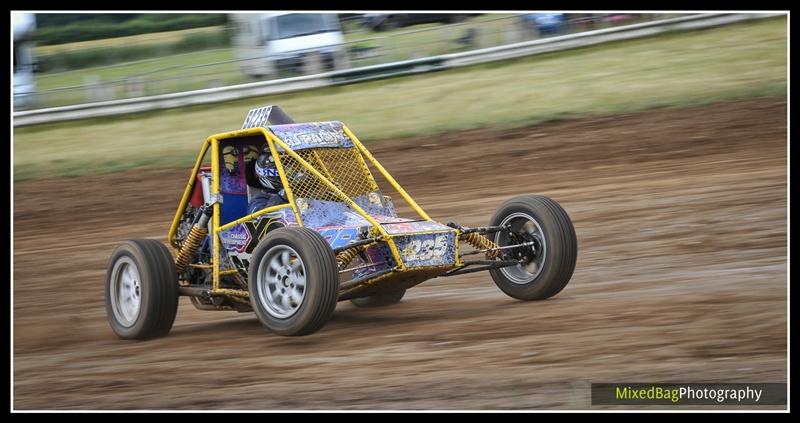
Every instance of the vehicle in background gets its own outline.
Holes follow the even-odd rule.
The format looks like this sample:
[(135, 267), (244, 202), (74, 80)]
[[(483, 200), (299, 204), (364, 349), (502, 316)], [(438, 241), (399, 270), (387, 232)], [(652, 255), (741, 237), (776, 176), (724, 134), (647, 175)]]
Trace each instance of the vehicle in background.
[(336, 14), (316, 13), (272, 13), (270, 14), (231, 14), (231, 21), (234, 26), (233, 44), (242, 70), (246, 75), (258, 78), (290, 75), (299, 73), (307, 74), (349, 67), (342, 30)]
[(383, 31), (412, 25), (428, 23), (455, 23), (464, 21), (470, 16), (466, 14), (438, 13), (422, 13), (400, 14), (368, 13), (363, 17), (364, 25), (375, 31)]
[(14, 109), (30, 107), (33, 103), (35, 92), (35, 85), (34, 78), (35, 64), (33, 54), (33, 50), (34, 44), (32, 36), (36, 28), (35, 18), (34, 14), (26, 13), (14, 13), (13, 18), (14, 37), (13, 44), (13, 80), (14, 84), (13, 93), (13, 101)]
[(557, 13), (534, 13), (521, 15), (523, 25), (530, 31), (536, 31), (540, 37), (560, 34), (566, 30), (567, 20), (565, 14)]

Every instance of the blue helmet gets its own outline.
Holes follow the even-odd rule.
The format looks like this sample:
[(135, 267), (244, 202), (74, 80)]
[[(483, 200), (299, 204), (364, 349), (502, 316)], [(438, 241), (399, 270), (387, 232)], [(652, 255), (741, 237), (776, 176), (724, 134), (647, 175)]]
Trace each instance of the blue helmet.
[(264, 188), (271, 190), (277, 191), (281, 189), (282, 185), (277, 167), (273, 156), (266, 152), (262, 152), (257, 159), (255, 165), (255, 173), (257, 176), (259, 181)]

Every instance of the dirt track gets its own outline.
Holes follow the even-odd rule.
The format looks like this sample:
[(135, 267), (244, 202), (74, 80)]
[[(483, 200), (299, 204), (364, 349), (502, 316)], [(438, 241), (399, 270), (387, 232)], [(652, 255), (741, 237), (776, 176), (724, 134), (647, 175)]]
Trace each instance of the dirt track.
[[(146, 342), (117, 340), (106, 322), (102, 293), (106, 262), (116, 244), (131, 237), (165, 238), (188, 170), (122, 174), (90, 178), (19, 183), (14, 186), (14, 403), (15, 409), (178, 408), (309, 409), (380, 409), (589, 408), (589, 382), (786, 382), (787, 186), (786, 98), (773, 98), (678, 110), (663, 110), (612, 118), (580, 120), (496, 133), (479, 130), (439, 137), (382, 142), (370, 148), (434, 219), (484, 225), (498, 204), (510, 196), (535, 191), (555, 198), (571, 215), (578, 235), (579, 255), (575, 276), (565, 290), (549, 301), (524, 303), (510, 299), (494, 286), (488, 274), (481, 273), (427, 282), (411, 290), (401, 304), (383, 309), (359, 309), (341, 302), (329, 324), (313, 337), (289, 338), (269, 334), (250, 313), (196, 311), (183, 297), (176, 322), (169, 337)], [(465, 164), (445, 164), (445, 158)]]

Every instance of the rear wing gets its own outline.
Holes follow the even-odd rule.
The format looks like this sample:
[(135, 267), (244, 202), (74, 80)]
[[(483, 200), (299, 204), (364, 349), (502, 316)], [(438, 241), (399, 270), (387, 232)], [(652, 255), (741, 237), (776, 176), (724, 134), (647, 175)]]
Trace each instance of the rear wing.
[(292, 124), (296, 122), (278, 106), (270, 105), (253, 109), (249, 111), (241, 129), (247, 129), (259, 127), (266, 127), (271, 124), (276, 125)]

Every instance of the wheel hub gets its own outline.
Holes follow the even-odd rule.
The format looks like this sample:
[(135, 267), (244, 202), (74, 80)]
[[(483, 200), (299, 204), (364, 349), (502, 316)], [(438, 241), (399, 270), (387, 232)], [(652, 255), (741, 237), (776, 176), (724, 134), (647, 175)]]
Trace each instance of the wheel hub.
[(532, 216), (524, 213), (512, 213), (499, 224), (507, 230), (499, 232), (495, 235), (495, 242), (499, 245), (507, 245), (527, 243), (533, 244), (512, 249), (509, 253), (512, 259), (520, 261), (519, 265), (499, 269), (512, 283), (521, 284), (526, 284), (537, 278), (540, 273), (546, 257), (546, 247), (541, 226)]
[(278, 245), (267, 251), (260, 263), (257, 276), (257, 298), (269, 314), (275, 317), (283, 319), (288, 318), (295, 314), (305, 298), (305, 282), (306, 282), (304, 265), (296, 251), (290, 247), (283, 245)]
[(142, 300), (141, 296), (142, 288), (138, 269), (134, 262), (128, 257), (124, 257), (117, 261), (112, 271), (111, 280), (111, 294), (112, 310), (118, 322), (125, 327), (130, 327), (134, 325), (138, 318)]

